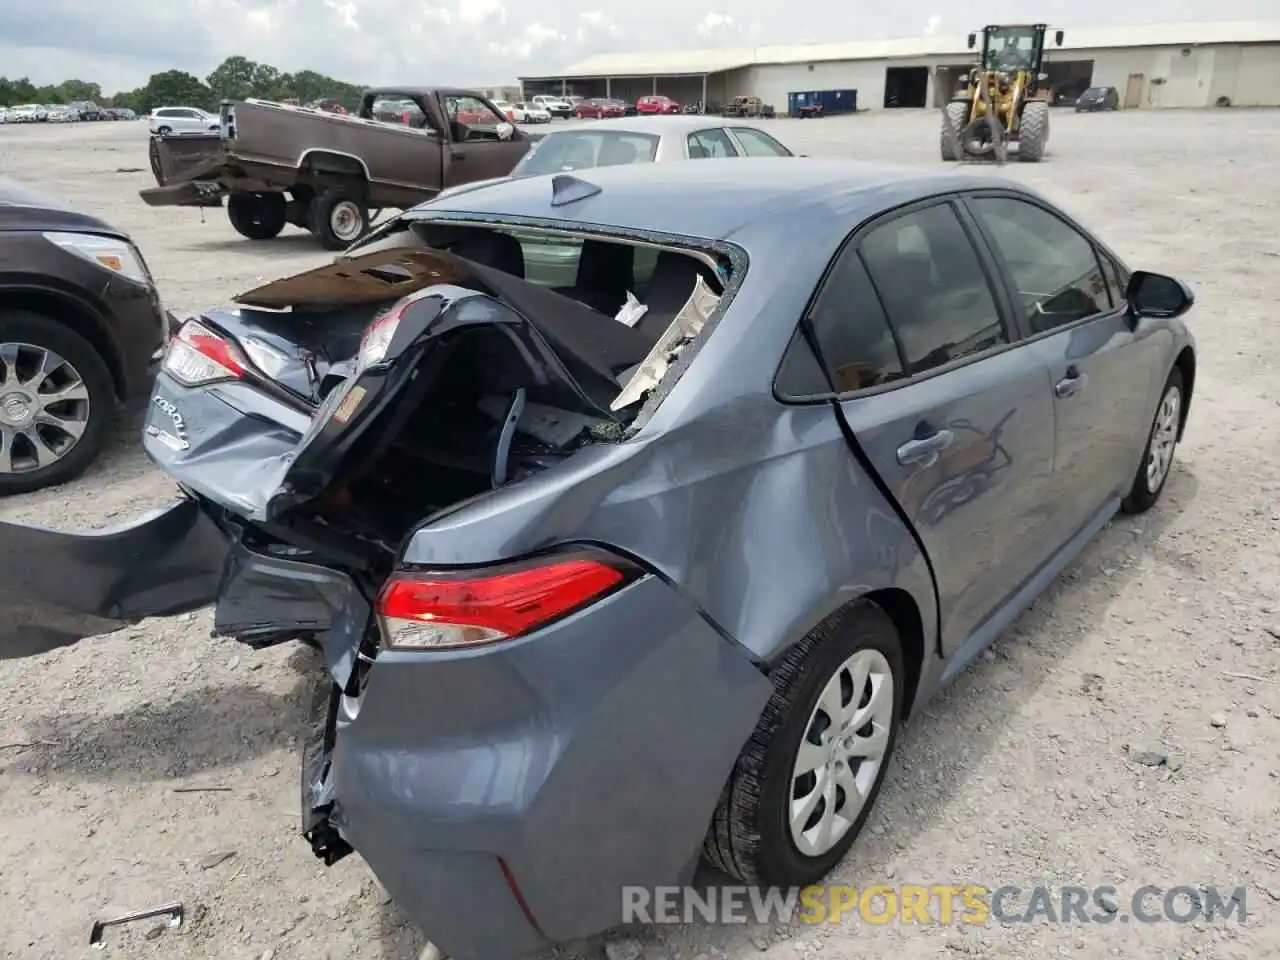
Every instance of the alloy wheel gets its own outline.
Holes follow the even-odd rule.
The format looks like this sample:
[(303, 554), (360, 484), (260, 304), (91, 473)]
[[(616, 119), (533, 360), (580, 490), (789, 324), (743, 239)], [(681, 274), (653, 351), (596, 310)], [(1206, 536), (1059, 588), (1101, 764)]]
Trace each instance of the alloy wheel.
[(89, 423), (90, 409), (89, 390), (78, 370), (64, 358), (45, 347), (21, 342), (0, 342), (0, 474), (24, 473), (45, 468), (62, 459), (78, 444)]

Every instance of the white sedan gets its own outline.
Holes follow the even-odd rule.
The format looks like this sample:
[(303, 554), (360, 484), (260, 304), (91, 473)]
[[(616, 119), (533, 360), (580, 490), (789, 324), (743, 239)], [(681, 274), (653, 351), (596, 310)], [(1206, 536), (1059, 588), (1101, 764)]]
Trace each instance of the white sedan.
[(509, 120), (514, 123), (550, 123), (552, 118), (550, 112), (532, 103), (521, 102), (515, 103), (501, 102), (496, 105), (504, 112)]

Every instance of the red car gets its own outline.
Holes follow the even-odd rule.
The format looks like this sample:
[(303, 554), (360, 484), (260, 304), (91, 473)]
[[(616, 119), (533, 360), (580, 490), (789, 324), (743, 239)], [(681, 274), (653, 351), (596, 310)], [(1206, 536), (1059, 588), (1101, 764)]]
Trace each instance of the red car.
[(636, 103), (637, 113), (642, 114), (679, 114), (681, 110), (680, 104), (670, 98), (663, 96), (646, 96), (638, 99)]
[(625, 106), (622, 102), (610, 99), (600, 98), (594, 98), (579, 102), (575, 107), (575, 115), (578, 119), (593, 118), (601, 119), (606, 118), (625, 117)]

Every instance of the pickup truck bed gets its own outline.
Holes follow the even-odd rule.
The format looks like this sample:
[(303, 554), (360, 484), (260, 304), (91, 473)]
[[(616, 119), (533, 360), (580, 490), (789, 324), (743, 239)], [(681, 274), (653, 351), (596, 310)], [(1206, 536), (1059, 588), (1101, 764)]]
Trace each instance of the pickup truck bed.
[(230, 222), (242, 235), (259, 241), (276, 237), (288, 222), (312, 231), (327, 249), (344, 249), (368, 231), (372, 210), (407, 208), (430, 199), (445, 188), (507, 175), (529, 148), (532, 139), (506, 121), (499, 110), (479, 93), (451, 89), (381, 88), (366, 92), (358, 115), (345, 115), (258, 100), (222, 104), (220, 132), (213, 136), (153, 136), (150, 146), (151, 164), (158, 186), (139, 192), (144, 202), (157, 206), (227, 206)]

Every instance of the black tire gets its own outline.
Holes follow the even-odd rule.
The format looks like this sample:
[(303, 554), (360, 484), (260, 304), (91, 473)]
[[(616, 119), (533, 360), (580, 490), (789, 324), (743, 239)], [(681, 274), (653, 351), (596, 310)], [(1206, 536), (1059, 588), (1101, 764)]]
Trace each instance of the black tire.
[[(318, 197), (312, 207), (312, 231), (326, 250), (342, 251), (365, 235), (371, 226), (367, 204), (361, 195), (349, 189), (341, 188), (330, 188)], [(335, 228), (335, 221), (343, 211), (358, 217), (358, 232), (353, 234)]]
[[(1148, 433), (1141, 460), (1130, 491), (1121, 504), (1122, 511), (1131, 514), (1143, 513), (1154, 506), (1161, 496), (1169, 475), (1172, 471), (1172, 460), (1175, 454), (1185, 408), (1186, 396), (1184, 381), (1180, 370), (1175, 366), (1171, 371), (1162, 390)], [(1175, 431), (1168, 451), (1169, 463), (1163, 474), (1153, 486), (1148, 474), (1148, 465), (1152, 459), (1153, 449), (1161, 439), (1162, 414), (1166, 414), (1166, 402), (1172, 392), (1176, 398)]]
[(269, 240), (278, 236), (287, 222), (287, 201), (282, 193), (246, 193), (238, 192), (231, 194), (228, 200), (228, 217), (235, 230), (246, 238), (258, 241)]
[(1019, 126), (1019, 144), (1018, 157), (1021, 162), (1038, 162), (1044, 157), (1049, 137), (1049, 107), (1044, 101), (1030, 101), (1025, 104)]
[(23, 310), (0, 311), (0, 343), (18, 342), (42, 347), (59, 355), (77, 370), (89, 394), (88, 423), (78, 442), (62, 457), (46, 467), (15, 473), (0, 472), (0, 496), (25, 493), (68, 482), (83, 474), (99, 455), (109, 435), (118, 404), (113, 381), (106, 363), (95, 348), (79, 334), (51, 317)]
[(172, 133), (172, 128), (166, 126), (162, 126), (157, 129), (157, 133), (162, 136), (168, 135)]
[[(953, 101), (948, 103), (944, 109), (943, 126), (940, 133), (940, 145), (941, 159), (945, 162), (959, 162), (962, 158), (963, 148), (959, 141), (968, 122), (968, 102)], [(957, 146), (961, 146), (961, 150), (957, 153)]]
[[(744, 883), (785, 886), (804, 886), (818, 882), (834, 868), (855, 841), (875, 803), (891, 758), (900, 725), (906, 673), (898, 630), (885, 612), (871, 602), (862, 602), (827, 619), (791, 649), (773, 673), (774, 691), (750, 740), (745, 745), (726, 784), (703, 845), (703, 854), (711, 865)], [(882, 763), (862, 808), (847, 833), (825, 854), (813, 857), (799, 852), (792, 838), (786, 810), (792, 795), (794, 761), (824, 688), (849, 657), (861, 650), (877, 650), (887, 661), (894, 679), (891, 723)]]

